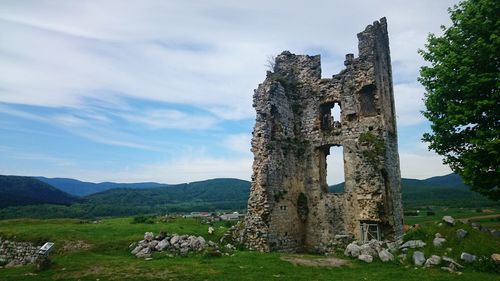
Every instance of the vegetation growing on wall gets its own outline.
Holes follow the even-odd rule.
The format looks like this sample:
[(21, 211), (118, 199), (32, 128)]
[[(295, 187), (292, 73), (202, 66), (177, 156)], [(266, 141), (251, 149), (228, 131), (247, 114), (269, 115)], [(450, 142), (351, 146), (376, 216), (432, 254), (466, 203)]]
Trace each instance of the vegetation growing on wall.
[(358, 140), (361, 145), (366, 148), (362, 152), (363, 155), (371, 164), (375, 166), (379, 164), (380, 157), (385, 154), (385, 149), (384, 142), (373, 133), (369, 131), (367, 132), (361, 133)]

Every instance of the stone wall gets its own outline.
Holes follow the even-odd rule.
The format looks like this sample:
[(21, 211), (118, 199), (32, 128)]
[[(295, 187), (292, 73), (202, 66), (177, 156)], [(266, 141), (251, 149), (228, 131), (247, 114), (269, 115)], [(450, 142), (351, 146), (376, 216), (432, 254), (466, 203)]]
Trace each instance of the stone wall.
[(36, 252), (39, 247), (34, 246), (31, 242), (19, 242), (4, 240), (0, 237), (0, 266), (13, 267), (25, 265), (34, 263), (37, 257)]
[[(361, 239), (361, 224), (368, 223), (376, 225), (382, 238), (390, 239), (402, 234), (402, 210), (399, 162), (391, 68), (386, 20), (383, 18), (359, 33), (359, 58), (349, 53), (345, 61), (346, 69), (329, 79), (321, 78), (320, 56), (295, 55), (286, 51), (277, 56), (273, 71), (269, 71), (265, 80), (255, 91), (253, 105), (257, 112), (252, 141), (254, 157), (252, 183), (243, 238), (248, 247), (262, 251), (278, 250), (285, 251), (322, 251), (323, 246), (331, 242), (336, 235), (349, 235)], [(343, 146), (345, 192), (339, 194), (329, 193), (326, 181), (326, 159), (331, 146)], [(333, 120), (329, 110), (335, 106), (341, 106), (341, 120)]]

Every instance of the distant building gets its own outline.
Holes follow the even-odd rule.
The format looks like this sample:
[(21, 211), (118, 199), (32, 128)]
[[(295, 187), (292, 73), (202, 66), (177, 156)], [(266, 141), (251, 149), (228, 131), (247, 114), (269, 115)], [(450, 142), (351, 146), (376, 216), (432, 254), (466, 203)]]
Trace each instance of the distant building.
[(244, 215), (237, 212), (233, 212), (233, 213), (224, 214), (219, 216), (220, 219), (224, 221), (231, 221), (238, 220), (242, 217), (244, 217)]
[(211, 213), (209, 212), (192, 212), (188, 215), (185, 215), (186, 218), (192, 217), (190, 218), (203, 217), (210, 217), (211, 215)]

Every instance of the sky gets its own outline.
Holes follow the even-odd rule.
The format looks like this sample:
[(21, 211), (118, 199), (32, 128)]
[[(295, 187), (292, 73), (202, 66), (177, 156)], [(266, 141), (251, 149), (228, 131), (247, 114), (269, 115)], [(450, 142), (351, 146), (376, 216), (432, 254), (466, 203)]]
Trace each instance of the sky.
[[(450, 24), (447, 8), (459, 2), (443, 0), (398, 1), (394, 0), (306, 1), (277, 1), (265, 0), (239, 1), (175, 0), (167, 1), (57, 1), (1, 0), (0, 9), (0, 174), (74, 178), (94, 182), (108, 181), (125, 182), (153, 181), (167, 183), (178, 183), (222, 177), (251, 179), (253, 155), (250, 151), (251, 134), (255, 120), (255, 112), (252, 106), (253, 90), (264, 80), (269, 59), (285, 50), (298, 54), (321, 55), (323, 77), (328, 78), (342, 70), (345, 53), (357, 53), (357, 34), (374, 21), (386, 16), (388, 24), (392, 63), (402, 177), (421, 179), (451, 173), (439, 155), (429, 151), (421, 139), (422, 134), (431, 130), (428, 121), (422, 116), (424, 89), (417, 81), (419, 68), (426, 64), (416, 51), (424, 46), (428, 33), (441, 34), (440, 26)], [(328, 182), (333, 184), (344, 180), (340, 157), (332, 157), (328, 171)]]

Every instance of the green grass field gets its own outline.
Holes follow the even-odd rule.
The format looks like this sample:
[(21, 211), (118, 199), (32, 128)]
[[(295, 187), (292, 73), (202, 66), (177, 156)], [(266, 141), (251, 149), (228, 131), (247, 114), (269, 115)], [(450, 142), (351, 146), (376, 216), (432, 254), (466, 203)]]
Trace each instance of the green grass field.
[[(337, 268), (296, 266), (279, 258), (291, 254), (277, 253), (261, 253), (246, 251), (236, 251), (233, 256), (209, 257), (202, 254), (194, 254), (187, 257), (170, 257), (163, 253), (156, 253), (151, 261), (137, 258), (129, 253), (128, 247), (130, 243), (141, 239), (145, 231), (152, 231), (156, 233), (162, 230), (172, 233), (201, 235), (216, 242), (227, 229), (224, 223), (215, 223), (216, 233), (212, 236), (207, 234), (208, 225), (194, 219), (171, 219), (167, 221), (158, 221), (153, 224), (131, 224), (132, 218), (104, 219), (98, 223), (84, 222), (77, 220), (12, 220), (0, 221), (0, 236), (21, 241), (36, 241), (40, 243), (50, 240), (56, 243), (57, 249), (50, 255), (53, 262), (51, 269), (38, 273), (34, 272), (34, 266), (0, 269), (0, 280), (239, 280), (407, 280), (499, 280), (499, 275), (475, 271), (473, 267), (466, 268), (461, 275), (452, 274), (436, 269), (423, 269), (397, 263), (382, 263), (377, 259), (370, 264), (350, 259), (350, 264)], [(486, 234), (478, 232), (471, 241), (465, 243), (466, 247), (480, 247), (485, 253), (500, 248), (500, 239), (481, 236)], [(423, 230), (410, 234), (428, 241), (428, 232), (439, 231), (446, 235), (454, 229), (436, 230), (438, 226), (434, 223), (428, 223)], [(75, 241), (82, 241), (90, 248), (74, 249), (65, 249), (64, 245), (71, 245)], [(306, 258), (315, 259), (321, 257), (311, 255)], [(426, 253), (432, 249), (426, 248)]]

